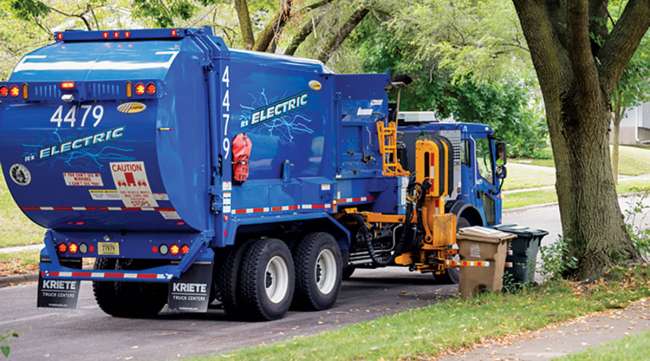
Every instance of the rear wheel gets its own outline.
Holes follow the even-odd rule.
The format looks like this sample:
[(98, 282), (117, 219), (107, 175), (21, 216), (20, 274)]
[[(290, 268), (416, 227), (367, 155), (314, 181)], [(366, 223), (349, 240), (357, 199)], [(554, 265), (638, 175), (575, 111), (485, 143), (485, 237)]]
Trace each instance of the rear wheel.
[(217, 297), (220, 301), (226, 314), (233, 317), (239, 317), (241, 314), (241, 306), (237, 300), (237, 292), (239, 273), (240, 275), (241, 262), (248, 244), (242, 244), (237, 247), (233, 247), (226, 250), (218, 257), (214, 275)]
[[(167, 302), (168, 285), (161, 283), (117, 282), (103, 282), (93, 281), (93, 290), (96, 301), (101, 310), (114, 317), (135, 318), (146, 318), (156, 316), (163, 308)], [(142, 269), (147, 267), (146, 261), (136, 260), (122, 260), (102, 258), (97, 258), (95, 265), (95, 269), (114, 270)]]
[(319, 232), (309, 234), (298, 244), (294, 252), (296, 267), (296, 295), (294, 303), (299, 308), (311, 310), (321, 310), (331, 308), (337, 299), (341, 283), (342, 271), (342, 256), (338, 245), (333, 237), (327, 233)]
[(248, 318), (254, 320), (269, 320), (278, 319), (284, 316), (288, 310), (293, 298), (295, 281), (294, 265), (291, 253), (285, 243), (276, 239), (261, 239), (252, 243), (243, 253), (239, 281), (239, 291), (237, 295), (237, 299), (241, 305), (241, 312)]

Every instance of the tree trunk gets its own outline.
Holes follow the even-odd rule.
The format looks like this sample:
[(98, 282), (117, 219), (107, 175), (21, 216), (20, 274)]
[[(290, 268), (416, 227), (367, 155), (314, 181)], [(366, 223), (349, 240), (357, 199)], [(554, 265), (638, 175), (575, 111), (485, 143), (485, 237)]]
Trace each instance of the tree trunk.
[(615, 111), (613, 116), (612, 151), (612, 168), (614, 179), (614, 183), (618, 184), (619, 169), (620, 151), (620, 129), (621, 117), (618, 111)]
[(619, 205), (610, 161), (608, 132), (610, 113), (608, 108), (609, 94), (618, 82), (621, 73), (650, 24), (650, 0), (630, 0), (621, 18), (604, 40), (603, 46), (591, 44), (589, 4), (586, 0), (552, 2), (537, 0), (514, 0), (515, 5), (542, 91), (556, 167), (556, 187), (564, 236), (568, 243), (570, 253), (578, 259), (578, 268), (572, 274), (579, 278), (595, 278), (614, 264), (638, 259), (638, 254), (627, 232)]
[(313, 19), (309, 19), (301, 28), (298, 32), (292, 39), (289, 45), (285, 51), (285, 55), (294, 55), (298, 48), (307, 38), (307, 37), (313, 33), (315, 27), (319, 24), (323, 17), (322, 14)]
[(362, 7), (355, 11), (348, 20), (338, 31), (325, 45), (320, 51), (318, 57), (316, 58), (325, 64), (343, 42), (356, 27), (365, 17), (369, 13), (369, 9), (366, 7)]
[(252, 49), (255, 43), (253, 31), (248, 8), (247, 0), (234, 0), (234, 4), (235, 8), (237, 14), (241, 32), (242, 38), (244, 42), (246, 49)]

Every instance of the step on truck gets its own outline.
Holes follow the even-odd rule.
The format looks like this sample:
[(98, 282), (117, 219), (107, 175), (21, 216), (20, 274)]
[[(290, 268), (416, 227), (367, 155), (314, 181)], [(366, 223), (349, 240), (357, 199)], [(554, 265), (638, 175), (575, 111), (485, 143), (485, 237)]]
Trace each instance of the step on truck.
[(432, 274), (436, 281), (457, 282), (455, 234), (458, 226), (500, 224), (500, 185), (505, 173), (505, 147), (484, 124), (439, 122), (428, 113), (399, 112), (388, 100), (388, 93), (400, 85), (385, 74), (336, 75), (318, 61), (231, 49), (208, 28), (56, 32), (53, 43), (23, 56), (7, 82), (0, 83), (0, 162), (9, 189), (17, 205), (32, 221), (46, 228), (40, 259), (37, 303), (39, 307), (75, 308), (81, 281), (92, 281), (95, 299), (102, 310), (115, 317), (152, 317), (166, 307), (178, 312), (206, 312), (211, 304), (238, 318), (269, 320), (283, 317), (289, 308), (321, 311), (334, 305), (343, 279), (357, 268), (400, 266)]

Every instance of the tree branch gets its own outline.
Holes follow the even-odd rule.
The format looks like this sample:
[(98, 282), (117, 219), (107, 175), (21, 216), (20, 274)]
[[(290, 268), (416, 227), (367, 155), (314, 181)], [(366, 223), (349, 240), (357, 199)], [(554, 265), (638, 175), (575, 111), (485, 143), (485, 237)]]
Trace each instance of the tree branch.
[(234, 4), (236, 12), (238, 17), (242, 38), (244, 42), (246, 49), (252, 49), (255, 43), (254, 35), (253, 31), (248, 7), (247, 0), (234, 0)]
[(589, 13), (587, 0), (571, 0), (567, 5), (567, 17), (568, 21), (567, 26), (568, 46), (572, 50), (568, 53), (572, 68), (578, 82), (578, 87), (585, 91), (592, 90), (585, 85), (590, 84), (597, 84), (599, 80), (597, 71), (591, 48), (591, 43), (589, 31)]
[(323, 20), (324, 14), (320, 14), (315, 18), (309, 19), (294, 36), (291, 41), (289, 45), (285, 51), (285, 55), (294, 55), (300, 45), (305, 41), (308, 36), (312, 34), (316, 26)]
[(332, 55), (340, 46), (343, 42), (356, 27), (365, 17), (369, 13), (369, 9), (366, 7), (361, 7), (353, 13), (347, 21), (329, 41), (324, 46), (319, 53), (318, 58), (321, 62), (326, 63)]
[(256, 51), (267, 51), (275, 38), (279, 36), (291, 15), (292, 0), (282, 0), (278, 13), (269, 21), (259, 36), (253, 48)]
[(620, 78), (626, 65), (629, 61), (637, 48), (650, 25), (650, 0), (629, 0), (621, 16), (598, 53), (598, 58), (600, 62), (599, 70), (601, 86), (608, 95), (614, 89)]

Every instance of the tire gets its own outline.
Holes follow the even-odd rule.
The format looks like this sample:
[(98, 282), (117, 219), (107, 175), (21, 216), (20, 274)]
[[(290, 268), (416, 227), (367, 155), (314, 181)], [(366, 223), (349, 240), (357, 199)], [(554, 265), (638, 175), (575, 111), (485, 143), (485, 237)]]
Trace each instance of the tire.
[(244, 243), (236, 247), (232, 247), (221, 254), (217, 259), (218, 264), (215, 265), (215, 272), (214, 276), (216, 289), (218, 294), (218, 298), (221, 302), (225, 313), (229, 316), (237, 318), (241, 316), (242, 307), (237, 300), (237, 289), (239, 285), (238, 280), (241, 266), (241, 262), (248, 244)]
[(343, 266), (342, 275), (342, 280), (349, 280), (355, 271), (356, 269), (357, 268), (353, 265), (348, 265), (344, 267)]
[[(435, 282), (438, 284), (458, 284), (460, 280), (460, 270), (457, 268), (450, 268), (446, 270), (445, 274), (435, 277), (435, 273), (434, 276)], [(466, 218), (462, 217), (458, 217), (457, 226), (457, 230), (463, 228), (472, 226), (470, 222)], [(454, 258), (456, 261), (460, 261), (460, 258), (457, 254)]]
[[(103, 282), (93, 281), (93, 290), (96, 301), (101, 310), (114, 317), (129, 318), (150, 318), (156, 316), (163, 308), (167, 302), (168, 289), (168, 285), (163, 283), (116, 282)], [(98, 258), (95, 263), (95, 269), (113, 270), (124, 269), (139, 269), (133, 266), (146, 266), (145, 261), (131, 260), (122, 260), (102, 258)]]
[(296, 268), (296, 292), (294, 304), (297, 308), (308, 310), (322, 310), (331, 308), (337, 299), (341, 284), (343, 269), (341, 252), (335, 239), (328, 233), (319, 232), (306, 235), (294, 250), (294, 257)]
[(276, 239), (261, 239), (254, 242), (244, 250), (239, 276), (239, 284), (237, 296), (237, 300), (241, 307), (241, 312), (246, 318), (258, 321), (280, 319), (287, 313), (293, 298), (295, 282), (294, 264), (290, 250), (284, 242)]

